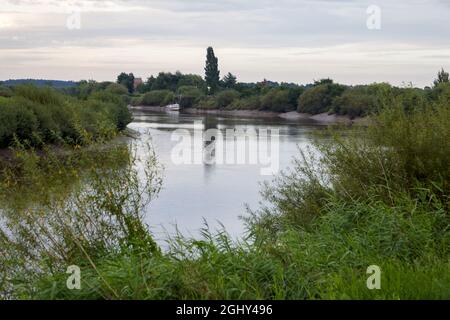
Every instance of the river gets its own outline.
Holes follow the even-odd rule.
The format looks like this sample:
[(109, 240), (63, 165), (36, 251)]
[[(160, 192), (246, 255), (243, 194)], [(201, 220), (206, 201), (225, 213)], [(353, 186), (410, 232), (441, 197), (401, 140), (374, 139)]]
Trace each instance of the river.
[[(259, 201), (263, 201), (260, 194), (260, 182), (273, 180), (274, 175), (263, 175), (261, 169), (267, 167), (259, 162), (255, 164), (247, 161), (243, 164), (229, 163), (178, 163), (173, 159), (174, 149), (181, 142), (174, 137), (174, 130), (184, 130), (191, 135), (194, 144), (198, 142), (205, 147), (205, 142), (195, 140), (203, 139), (194, 133), (195, 124), (203, 124), (203, 132), (208, 129), (217, 129), (225, 135), (227, 129), (241, 130), (237, 134), (253, 130), (259, 134), (265, 130), (270, 134), (270, 142), (278, 140), (278, 147), (268, 150), (276, 152), (280, 171), (286, 169), (292, 162), (293, 157), (299, 154), (298, 148), (305, 149), (312, 144), (313, 132), (324, 127), (310, 120), (292, 122), (277, 118), (251, 118), (210, 115), (197, 115), (177, 113), (160, 113), (150, 112), (143, 109), (133, 109), (134, 121), (128, 127), (141, 133), (138, 139), (146, 139), (150, 137), (158, 159), (163, 167), (163, 188), (158, 198), (152, 201), (147, 210), (146, 221), (157, 240), (165, 239), (167, 234), (173, 234), (176, 225), (182, 233), (197, 237), (206, 220), (212, 230), (220, 229), (221, 223), (230, 235), (235, 238), (243, 234), (245, 226), (239, 217), (246, 214), (245, 205), (257, 209)], [(250, 149), (246, 152), (256, 152)]]

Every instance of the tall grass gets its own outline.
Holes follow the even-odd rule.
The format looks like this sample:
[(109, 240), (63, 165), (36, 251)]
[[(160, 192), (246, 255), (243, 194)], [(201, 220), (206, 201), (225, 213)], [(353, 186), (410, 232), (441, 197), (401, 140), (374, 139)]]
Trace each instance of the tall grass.
[[(3, 268), (0, 279), (0, 290), (3, 297), (22, 297), (23, 291), (28, 295), (37, 294), (33, 284), (42, 277), (62, 272), (70, 265), (76, 264), (82, 267), (96, 268), (95, 264), (99, 259), (125, 250), (138, 254), (143, 250), (148, 254), (160, 254), (158, 249), (142, 220), (143, 207), (157, 194), (160, 186), (160, 180), (154, 156), (150, 155), (143, 165), (144, 180), (139, 179), (136, 169), (138, 159), (132, 156), (127, 145), (119, 144), (103, 148), (98, 145), (96, 150), (75, 150), (64, 158), (48, 149), (45, 158), (28, 150), (16, 149), (16, 160), (14, 166), (4, 169), (2, 173), (1, 193), (0, 254)], [(109, 298), (118, 297), (110, 292)]]

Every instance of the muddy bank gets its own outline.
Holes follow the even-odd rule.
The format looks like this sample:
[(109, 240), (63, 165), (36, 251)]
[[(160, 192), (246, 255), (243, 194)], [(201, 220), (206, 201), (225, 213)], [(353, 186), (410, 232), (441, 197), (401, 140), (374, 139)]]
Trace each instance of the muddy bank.
[[(267, 111), (251, 110), (228, 110), (208, 109), (188, 108), (181, 111), (181, 113), (190, 114), (206, 114), (228, 116), (263, 118), (279, 118), (291, 121), (303, 121), (308, 120), (313, 121), (319, 124), (362, 124), (366, 123), (366, 118), (358, 118), (352, 119), (347, 116), (342, 116), (334, 114), (323, 113), (314, 115), (305, 113), (299, 113), (295, 111), (283, 113), (279, 113)], [(155, 112), (167, 112), (166, 107), (152, 106), (132, 106), (131, 109)]]

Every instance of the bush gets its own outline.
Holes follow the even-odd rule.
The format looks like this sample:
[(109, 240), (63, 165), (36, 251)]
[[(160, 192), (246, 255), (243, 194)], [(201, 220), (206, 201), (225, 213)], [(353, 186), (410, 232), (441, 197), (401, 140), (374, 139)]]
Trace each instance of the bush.
[(64, 98), (62, 94), (53, 89), (49, 87), (38, 87), (31, 85), (21, 85), (14, 88), (15, 95), (23, 97), (33, 102), (42, 104), (43, 105), (62, 105), (64, 102)]
[[(64, 95), (49, 88), (38, 88), (31, 86), (19, 86), (14, 89), (15, 95), (10, 98), (1, 98), (0, 103), (0, 146), (7, 147), (14, 143), (14, 136), (21, 142), (26, 142), (31, 146), (38, 146), (43, 143), (49, 143), (62, 142), (72, 144), (78, 144), (87, 143), (91, 139), (112, 137), (116, 131), (124, 130), (131, 121), (131, 115), (122, 97), (109, 91), (95, 91), (88, 96), (86, 101), (72, 98)], [(86, 132), (91, 136), (85, 136)]]
[(208, 96), (201, 98), (199, 102), (198, 103), (198, 107), (202, 109), (217, 109), (218, 107), (217, 99), (213, 96)]
[(128, 89), (123, 85), (115, 83), (111, 83), (106, 87), (105, 91), (110, 92), (113, 94), (120, 95), (127, 95), (128, 93)]
[(240, 95), (236, 90), (231, 89), (229, 90), (225, 90), (218, 93), (215, 97), (216, 103), (217, 103), (217, 107), (221, 109), (225, 108), (231, 104), (236, 100), (239, 99)]
[(268, 93), (261, 98), (261, 110), (266, 110), (276, 112), (280, 112), (289, 111), (296, 108), (291, 106), (290, 105), (289, 90), (271, 89)]
[(9, 87), (1, 86), (0, 87), (0, 97), (9, 97), (13, 96), (13, 92)]
[(9, 146), (9, 144), (15, 137), (22, 141), (26, 140), (30, 143), (32, 143), (33, 135), (38, 129), (38, 121), (34, 113), (29, 109), (22, 105), (4, 105), (0, 107), (0, 146), (5, 147)]
[(304, 113), (317, 114), (330, 111), (332, 107), (332, 103), (334, 98), (340, 96), (346, 88), (344, 86), (337, 84), (329, 83), (327, 84), (320, 84), (308, 89), (299, 97), (298, 106), (298, 112)]
[(195, 106), (199, 101), (203, 95), (202, 91), (196, 87), (194, 86), (181, 86), (178, 90), (178, 104), (179, 102), (181, 108), (191, 108)]
[(175, 103), (176, 100), (175, 95), (173, 92), (169, 92), (166, 96), (164, 100), (162, 102), (162, 106), (165, 106)]
[(128, 124), (132, 121), (132, 117), (131, 113), (128, 109), (123, 97), (116, 94), (111, 93), (111, 91), (106, 90), (101, 92), (97, 92), (93, 94), (89, 97), (89, 100), (100, 101), (105, 104), (94, 103), (94, 108), (104, 113), (116, 127), (120, 131), (125, 129)]
[(365, 199), (388, 206), (394, 206), (402, 202), (405, 196), (409, 199), (426, 204), (434, 199), (445, 206), (450, 192), (450, 125), (450, 109), (447, 105), (436, 104), (410, 111), (404, 110), (402, 101), (393, 101), (394, 105), (381, 111), (379, 115), (372, 117), (372, 123), (366, 128), (354, 128), (350, 134), (322, 142), (316, 145), (321, 156), (307, 155), (297, 160), (292, 171), (281, 176), (273, 187), (265, 188), (264, 198), (269, 200), (272, 206), (261, 212), (262, 221), (261, 225), (275, 233), (289, 226), (305, 227), (308, 223), (322, 214), (331, 201), (352, 202), (356, 199)]
[(131, 97), (130, 101), (130, 105), (133, 106), (138, 106), (142, 105), (143, 95), (138, 95), (140, 96), (135, 96)]
[(173, 92), (169, 90), (154, 90), (145, 94), (142, 99), (142, 104), (146, 106), (165, 106), (173, 102), (174, 98), (175, 98)]
[(347, 90), (340, 96), (335, 98), (332, 105), (334, 113), (341, 115), (347, 115), (353, 118), (358, 117), (365, 116), (375, 111), (377, 106), (377, 101), (375, 96), (367, 94), (364, 89), (356, 88), (352, 88)]
[(246, 110), (257, 110), (261, 108), (261, 100), (259, 96), (249, 96), (251, 97), (246, 97), (233, 101), (227, 108), (227, 109)]

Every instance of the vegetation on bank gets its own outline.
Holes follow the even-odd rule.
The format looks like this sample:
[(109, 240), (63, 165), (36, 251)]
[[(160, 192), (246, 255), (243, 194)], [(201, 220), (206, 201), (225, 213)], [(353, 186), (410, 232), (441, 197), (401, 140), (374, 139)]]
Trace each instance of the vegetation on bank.
[(425, 103), (433, 103), (441, 90), (449, 90), (449, 74), (443, 70), (440, 71), (432, 87), (421, 89), (408, 86), (404, 88), (396, 87), (386, 83), (350, 86), (337, 83), (330, 79), (324, 79), (305, 85), (300, 85), (293, 83), (280, 83), (266, 80), (255, 83), (245, 83), (237, 81), (237, 77), (229, 72), (220, 80), (219, 62), (212, 48), (208, 48), (205, 66), (205, 79), (198, 75), (164, 72), (159, 73), (156, 77), (152, 76), (144, 82), (133, 87), (134, 75), (123, 73), (119, 75), (117, 82), (127, 87), (134, 96), (131, 101), (133, 105), (156, 106), (163, 106), (173, 103), (179, 103), (181, 108), (220, 109), (231, 110), (255, 110), (279, 112), (295, 111), (312, 114), (326, 113), (349, 116), (351, 118), (366, 116), (378, 111), (383, 102), (382, 99), (402, 99), (410, 96), (412, 90), (415, 99), (421, 100)]
[(110, 138), (119, 131), (124, 130), (131, 121), (131, 114), (127, 107), (127, 102), (122, 95), (121, 86), (116, 84), (110, 84), (103, 89), (99, 88), (90, 92), (85, 92), (82, 84), (72, 90), (80, 90), (78, 94), (68, 95), (49, 87), (37, 87), (30, 85), (23, 85), (12, 87), (0, 87), (0, 148), (6, 148), (18, 142), (30, 146), (41, 146), (47, 144), (85, 145), (87, 141)]
[[(0, 148), (9, 147), (15, 160), (0, 164), (0, 298), (45, 299), (437, 299), (450, 299), (450, 88), (448, 72), (441, 70), (432, 88), (399, 88), (386, 84), (344, 86), (327, 79), (304, 86), (266, 81), (254, 84), (240, 83), (229, 73), (220, 81), (217, 57), (211, 48), (208, 53), (204, 79), (196, 75), (162, 73), (135, 88), (134, 75), (121, 73), (118, 83), (87, 81), (59, 90), (28, 85), (0, 87)], [(205, 225), (201, 238), (191, 238), (179, 234), (168, 240), (168, 250), (162, 250), (155, 242), (143, 218), (145, 209), (161, 188), (161, 170), (150, 147), (146, 159), (136, 158), (135, 145), (102, 143), (113, 137), (132, 120), (126, 104), (165, 105), (176, 102), (184, 108), (254, 109), (280, 112), (294, 110), (311, 113), (329, 112), (352, 117), (371, 115), (368, 126), (326, 131), (329, 138), (317, 140), (315, 147), (321, 152), (301, 152), (292, 167), (263, 188), (262, 195), (267, 202), (245, 215), (246, 237), (233, 241), (225, 231), (213, 232)], [(381, 269), (381, 290), (368, 290), (366, 268), (377, 264)], [(68, 290), (66, 269), (73, 264), (81, 268), (81, 290)], [(50, 146), (65, 145), (67, 153), (62, 154)]]
[[(18, 171), (5, 171), (0, 187), (1, 203), (4, 216), (0, 234), (0, 292), (5, 298), (47, 299), (450, 299), (450, 214), (450, 97), (445, 90), (431, 102), (417, 98), (416, 91), (412, 89), (404, 95), (383, 97), (381, 109), (368, 126), (327, 132), (330, 138), (316, 141), (320, 156), (303, 152), (294, 163), (292, 168), (267, 185), (262, 193), (268, 204), (246, 214), (247, 236), (236, 243), (224, 232), (212, 232), (206, 225), (200, 239), (178, 235), (169, 240), (169, 250), (159, 250), (143, 220), (144, 207), (159, 191), (161, 180), (156, 160), (152, 152), (144, 164), (122, 145), (98, 157), (112, 160), (106, 168), (97, 163), (95, 154), (84, 153), (71, 160), (86, 166), (65, 165), (55, 158), (52, 166), (47, 166), (28, 152), (18, 151), (23, 170), (19, 170), (21, 184), (15, 182)], [(67, 268), (70, 264), (81, 267), (81, 290), (67, 290)], [(382, 269), (380, 290), (368, 290), (366, 268), (376, 264)], [(71, 188), (63, 193), (49, 197), (45, 186), (68, 176), (72, 182)], [(24, 198), (10, 197), (26, 190), (38, 200), (33, 207), (26, 204)], [(139, 179), (137, 168), (145, 168), (146, 180)]]

